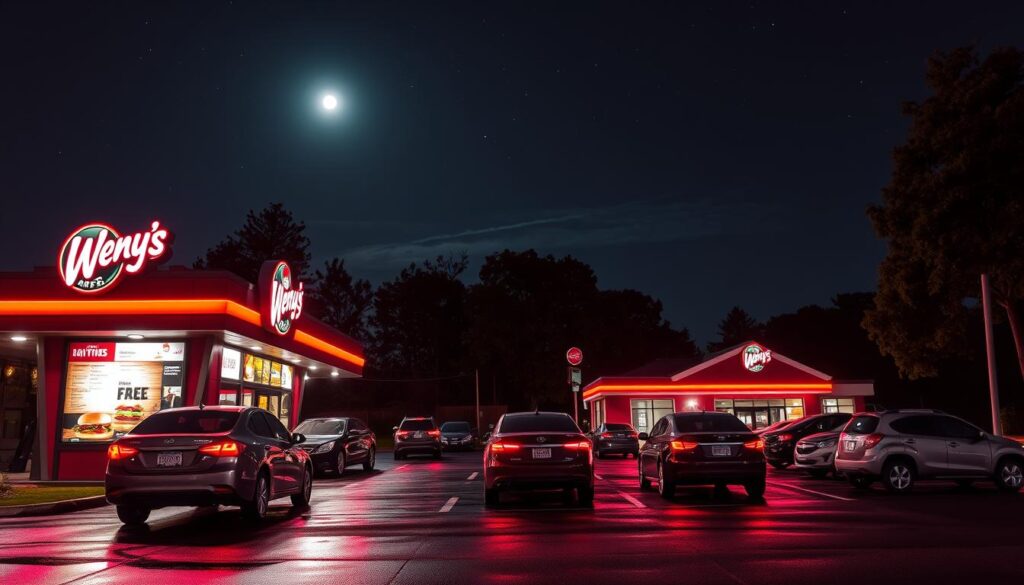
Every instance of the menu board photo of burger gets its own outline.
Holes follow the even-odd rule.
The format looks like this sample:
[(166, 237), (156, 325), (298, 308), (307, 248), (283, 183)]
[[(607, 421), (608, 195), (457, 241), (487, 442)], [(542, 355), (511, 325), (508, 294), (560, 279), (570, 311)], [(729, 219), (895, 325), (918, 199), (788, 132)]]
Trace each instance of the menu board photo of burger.
[(62, 440), (69, 443), (88, 442), (106, 442), (130, 431), (149, 415), (169, 406), (181, 406), (181, 400), (169, 403), (166, 398), (169, 388), (180, 390), (183, 380), (184, 342), (132, 343), (110, 342), (72, 342), (69, 349), (62, 418)]

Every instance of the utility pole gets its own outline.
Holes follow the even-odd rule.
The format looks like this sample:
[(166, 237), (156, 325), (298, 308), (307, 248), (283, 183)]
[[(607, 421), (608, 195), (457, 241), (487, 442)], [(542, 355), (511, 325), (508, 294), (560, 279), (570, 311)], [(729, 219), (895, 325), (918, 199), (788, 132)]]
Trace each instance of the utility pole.
[(988, 377), (991, 407), (992, 427), (994, 435), (1002, 435), (1001, 426), (997, 375), (991, 309), (991, 294), (988, 275), (982, 273), (981, 278), (982, 306), (983, 310), (988, 371)]
[(481, 431), (480, 408), (480, 396), (479, 375), (479, 371), (477, 368), (475, 371), (475, 412), (476, 426), (478, 435), (482, 437), (484, 435)]

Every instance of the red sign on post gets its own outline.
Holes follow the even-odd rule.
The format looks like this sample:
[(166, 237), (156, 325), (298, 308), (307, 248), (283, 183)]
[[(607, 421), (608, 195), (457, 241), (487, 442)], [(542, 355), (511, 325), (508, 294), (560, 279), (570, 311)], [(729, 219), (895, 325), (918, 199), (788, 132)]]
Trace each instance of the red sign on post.
[(583, 353), (581, 349), (577, 347), (571, 347), (566, 353), (566, 358), (568, 363), (572, 366), (578, 366), (582, 363), (583, 359)]

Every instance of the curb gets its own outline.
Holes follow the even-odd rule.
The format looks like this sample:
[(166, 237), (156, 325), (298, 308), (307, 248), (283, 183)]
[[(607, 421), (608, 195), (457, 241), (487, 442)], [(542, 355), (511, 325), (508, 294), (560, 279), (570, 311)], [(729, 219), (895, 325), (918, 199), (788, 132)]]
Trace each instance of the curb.
[(0, 518), (7, 518), (59, 514), (100, 507), (107, 505), (105, 494), (90, 497), (19, 506), (0, 506)]

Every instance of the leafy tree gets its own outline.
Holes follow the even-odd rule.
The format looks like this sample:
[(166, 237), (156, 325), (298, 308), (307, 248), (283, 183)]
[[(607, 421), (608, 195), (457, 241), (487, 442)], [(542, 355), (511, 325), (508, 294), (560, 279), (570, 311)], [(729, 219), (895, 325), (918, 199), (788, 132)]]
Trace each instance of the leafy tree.
[(310, 264), (309, 239), (306, 235), (304, 222), (296, 221), (291, 213), (280, 203), (273, 203), (258, 212), (250, 210), (242, 227), (207, 251), (205, 257), (196, 259), (193, 266), (198, 269), (228, 270), (255, 284), (262, 264), (267, 260), (281, 259), (289, 262), (293, 276), (301, 280), (307, 277)]
[(719, 351), (753, 339), (762, 337), (764, 326), (738, 306), (734, 306), (720, 323), (718, 328), (719, 340), (708, 344), (708, 352), (714, 352)]
[(1013, 334), (1019, 365), (1024, 374), (1024, 350), (1021, 339), (1019, 311), (1024, 295), (1024, 162), (1024, 54), (1013, 48), (995, 50), (980, 64), (973, 49), (961, 48), (932, 56), (927, 66), (927, 82), (933, 94), (922, 102), (905, 104), (904, 112), (912, 121), (906, 143), (895, 150), (893, 176), (883, 191), (883, 204), (870, 208), (869, 215), (878, 234), (888, 242), (888, 254), (881, 264), (875, 306), (865, 315), (864, 326), (883, 353), (893, 357), (902, 374), (914, 378), (937, 375), (939, 362), (965, 353), (976, 338), (968, 338), (970, 306), (980, 295), (979, 274), (990, 274), (996, 302), (1004, 309)]
[(368, 338), (367, 322), (373, 302), (373, 291), (368, 281), (361, 279), (354, 279), (345, 267), (344, 260), (336, 258), (324, 263), (323, 271), (316, 269), (314, 276), (314, 284), (309, 291), (309, 295), (318, 317), (324, 322), (357, 339), (364, 340)]
[(459, 373), (462, 365), (462, 339), (465, 328), (465, 310), (466, 288), (459, 278), (469, 265), (465, 254), (459, 256), (439, 257), (434, 260), (408, 266), (394, 280), (379, 285), (373, 300), (374, 311), (369, 323), (372, 334), (368, 363), (372, 371), (380, 375), (417, 377), (446, 376)]

